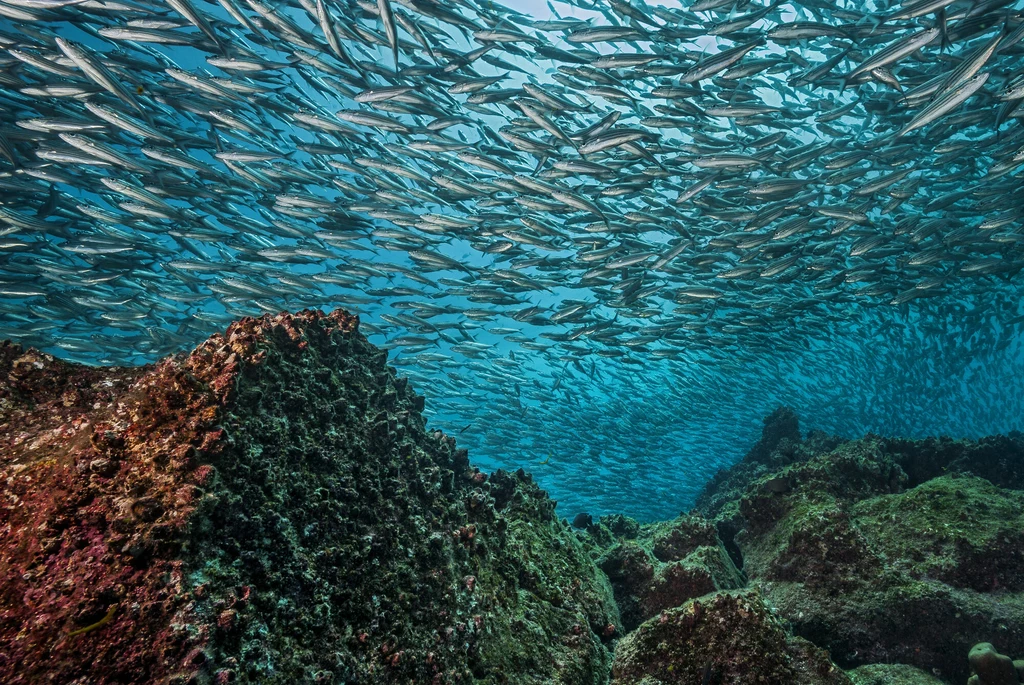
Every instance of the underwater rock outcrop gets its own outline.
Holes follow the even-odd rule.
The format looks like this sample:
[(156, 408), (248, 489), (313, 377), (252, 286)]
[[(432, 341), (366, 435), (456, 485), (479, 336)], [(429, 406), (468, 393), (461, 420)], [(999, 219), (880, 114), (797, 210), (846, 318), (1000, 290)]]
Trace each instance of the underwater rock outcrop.
[(847, 672), (854, 685), (943, 685), (943, 681), (917, 668), (904, 664), (871, 664), (858, 667)]
[(968, 681), (968, 685), (1018, 685), (1019, 670), (1016, 663), (1009, 657), (999, 653), (992, 644), (987, 642), (974, 645), (967, 656), (973, 674)]
[(824, 652), (802, 639), (791, 636), (780, 619), (775, 616), (756, 591), (722, 591), (693, 599), (678, 607), (661, 612), (624, 638), (617, 647), (612, 680), (613, 685), (704, 685), (708, 683), (732, 683), (806, 685), (852, 685), (849, 677), (832, 663)]
[[(1024, 653), (1024, 495), (1019, 474), (1024, 466), (1024, 442), (1018, 437), (995, 437), (975, 441), (886, 439), (875, 436), (845, 442), (815, 434), (800, 442), (789, 431), (768, 456), (760, 449), (731, 470), (718, 475), (698, 502), (698, 511), (716, 522), (718, 531), (749, 580), (799, 635), (830, 651), (834, 661), (847, 668), (876, 663), (905, 663), (939, 675), (946, 682), (965, 683), (970, 673), (965, 655), (974, 643), (989, 640), (1011, 655)], [(770, 416), (762, 442), (777, 433)]]
[(611, 654), (607, 644), (621, 623), (610, 586), (582, 544), (554, 514), (554, 505), (525, 473), (477, 472), (450, 436), (424, 429), (423, 399), (386, 364), (386, 355), (358, 333), (358, 320), (345, 313), (304, 312), (244, 319), (187, 354), (137, 369), (86, 368), (8, 343), (0, 347), (0, 683), (115, 683), (606, 683)]
[[(744, 580), (723, 547), (712, 524), (699, 516), (680, 516), (676, 520), (642, 526), (632, 538), (620, 537), (598, 560), (599, 566), (610, 579), (622, 618), (623, 629), (630, 632), (641, 623), (667, 609), (681, 606), (689, 600), (720, 590), (737, 589), (744, 585)], [(598, 525), (611, 532), (602, 521)], [(594, 530), (594, 536), (600, 536), (602, 531)]]
[(714, 477), (691, 515), (644, 525), (621, 515), (577, 517), (575, 532), (526, 472), (479, 472), (450, 436), (424, 428), (423, 401), (358, 331), (358, 320), (342, 311), (245, 318), (190, 352), (141, 368), (90, 368), (8, 343), (0, 345), (0, 683), (152, 683), (164, 685), (247, 683), (534, 683), (638, 685), (760, 683), (807, 685), (917, 685), (1015, 682), (1024, 666), (999, 653), (1024, 656), (1024, 441), (1017, 435), (969, 441), (801, 436), (795, 413), (782, 409), (766, 419), (763, 437), (743, 461)]

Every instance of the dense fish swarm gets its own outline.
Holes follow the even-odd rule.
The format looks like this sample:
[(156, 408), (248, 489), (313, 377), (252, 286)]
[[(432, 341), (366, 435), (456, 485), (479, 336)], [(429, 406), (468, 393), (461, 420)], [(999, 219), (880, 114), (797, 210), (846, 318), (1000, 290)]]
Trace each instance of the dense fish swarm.
[[(307, 306), (356, 308), (410, 377), (432, 389), (434, 420), (462, 435), (487, 466), (529, 464), (555, 495), (571, 504), (663, 516), (687, 506), (702, 479), (756, 436), (757, 418), (779, 402), (796, 406), (812, 425), (838, 433), (982, 434), (1019, 428), (1024, 360), (1020, 346), (1024, 136), (1024, 2), (1017, 0), (910, 0), (903, 2), (697, 0), (680, 8), (627, 0), (553, 5), (546, 21), (491, 1), (199, 0), (1, 0), (0, 16), (0, 334), (78, 360), (135, 363), (188, 347), (240, 315)], [(636, 512), (638, 492), (662, 503)]]

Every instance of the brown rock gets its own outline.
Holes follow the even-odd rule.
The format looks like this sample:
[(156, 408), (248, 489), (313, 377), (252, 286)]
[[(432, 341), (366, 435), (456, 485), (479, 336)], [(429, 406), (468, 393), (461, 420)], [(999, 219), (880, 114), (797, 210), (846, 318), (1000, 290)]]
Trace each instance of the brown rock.
[(627, 632), (663, 610), (680, 606), (689, 600), (715, 591), (740, 588), (743, 584), (743, 578), (719, 540), (714, 526), (701, 516), (681, 516), (675, 520), (642, 526), (638, 538), (622, 540), (611, 548), (600, 561), (601, 567), (610, 578), (622, 614), (623, 626)]
[(259, 683), (265, 685), (324, 682), (465, 684), (482, 681), (604, 683), (611, 663), (610, 642), (621, 624), (610, 587), (579, 540), (554, 516), (554, 503), (523, 473), (471, 471), (467, 453), (449, 436), (425, 429), (422, 397), (387, 364), (387, 354), (358, 334), (358, 319), (340, 310), (331, 314), (309, 311), (243, 319), (186, 354), (134, 369), (85, 367), (9, 343), (0, 343), (0, 684), (52, 683)]

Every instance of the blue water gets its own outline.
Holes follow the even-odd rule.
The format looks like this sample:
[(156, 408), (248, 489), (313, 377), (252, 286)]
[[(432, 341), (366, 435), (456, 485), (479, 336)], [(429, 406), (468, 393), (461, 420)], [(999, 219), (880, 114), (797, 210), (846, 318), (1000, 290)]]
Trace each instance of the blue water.
[[(3, 237), (23, 243), (0, 252), (3, 282), (44, 290), (44, 295), (3, 296), (0, 334), (85, 363), (141, 364), (192, 346), (239, 316), (290, 309), (343, 307), (359, 314), (370, 340), (389, 349), (392, 361), (427, 398), (428, 424), (457, 436), (481, 468), (527, 469), (559, 501), (561, 514), (622, 512), (646, 521), (686, 511), (709, 476), (740, 458), (759, 435), (762, 417), (782, 404), (797, 410), (803, 427), (855, 438), (864, 434), (972, 437), (1024, 429), (1024, 361), (1020, 273), (964, 278), (951, 263), (919, 272), (890, 257), (883, 264), (896, 282), (936, 273), (951, 277), (941, 296), (898, 306), (858, 293), (856, 280), (821, 288), (822, 277), (779, 284), (788, 306), (771, 306), (772, 294), (737, 288), (729, 297), (743, 312), (764, 313), (737, 326), (712, 306), (697, 314), (679, 313), (671, 299), (651, 299), (642, 315), (597, 305), (597, 319), (634, 327), (611, 346), (584, 335), (556, 341), (584, 324), (534, 325), (515, 316), (531, 306), (551, 315), (572, 299), (598, 305), (592, 290), (566, 280), (533, 290), (506, 288), (508, 303), (488, 304), (466, 295), (465, 286), (508, 284), (487, 275), (514, 265), (463, 236), (423, 233), (435, 251), (478, 270), (470, 283), (462, 270), (424, 271), (401, 244), (371, 231), (396, 227), (359, 209), (326, 215), (283, 209), (276, 196), (301, 192), (323, 200), (351, 204), (331, 181), (360, 184), (358, 173), (324, 163), (357, 156), (309, 154), (299, 144), (329, 144), (332, 137), (297, 127), (294, 120), (245, 97), (218, 106), (252, 123), (256, 134), (216, 124), (196, 106), (195, 93), (162, 72), (168, 66), (209, 78), (240, 78), (207, 63), (208, 53), (191, 47), (109, 42), (94, 30), (151, 14), (143, 4), (136, 13), (65, 7), (39, 23), (0, 19), (5, 46), (59, 56), (51, 36), (71, 39), (114, 61), (128, 55), (152, 66), (152, 73), (115, 66), (114, 71), (164, 130), (175, 123), (178, 149), (225, 174), (218, 183), (185, 171), (177, 176), (208, 196), (177, 197), (171, 182), (164, 200), (206, 222), (132, 218), (97, 181), (108, 176), (160, 187), (160, 178), (119, 168), (30, 161), (29, 166), (65, 175), (41, 180), (3, 162), (4, 206), (33, 208), (55, 191), (62, 209), (48, 217), (53, 233), (8, 226)], [(275, 75), (276, 103), (288, 105), (287, 93), (329, 112), (360, 107), (350, 97), (320, 93), (299, 61)], [(4, 132), (19, 136), (15, 122), (38, 115), (40, 107), (79, 117), (82, 98), (53, 98), (42, 105), (10, 83), (0, 95)], [(240, 166), (265, 175), (247, 183), (214, 156), (208, 140), (216, 132), (225, 148), (281, 149), (283, 159)], [(562, 281), (558, 259), (572, 259), (575, 249), (536, 252), (549, 261), (515, 269), (524, 277)], [(150, 142), (108, 126), (107, 143), (134, 159)], [(301, 245), (330, 253), (290, 263), (260, 256), (259, 251)], [(445, 307), (425, 325), (387, 318), (421, 310), (410, 301)], [(247, 47), (269, 61), (295, 60), (290, 47), (281, 42)], [(299, 3), (275, 8), (308, 32), (320, 30)], [(551, 83), (552, 64), (536, 66), (515, 55), (502, 55), (544, 83)], [(131, 249), (101, 256), (68, 250), (94, 240)], [(91, 221), (73, 208), (85, 203), (123, 217), (110, 223)], [(260, 180), (291, 169), (307, 174), (280, 191)], [(403, 136), (354, 127), (402, 155)], [(420, 197), (421, 205), (401, 209), (417, 214), (458, 214), (451, 208)], [(238, 24), (217, 4), (197, 3), (203, 13), (232, 27)], [(169, 264), (178, 259), (214, 264), (209, 272), (186, 272)], [(643, 241), (666, 249), (675, 231), (644, 232)], [(50, 79), (12, 59), (6, 69), (35, 81)], [(361, 233), (352, 242), (323, 239), (323, 231), (347, 229)], [(863, 141), (872, 134), (853, 115), (840, 122)], [(362, 51), (390, 69), (390, 51), (385, 44)], [(472, 127), (459, 126), (447, 132), (476, 144), (482, 137)], [(560, 16), (599, 17), (597, 13), (555, 3)], [(550, 10), (535, 2), (510, 5), (546, 19)], [(721, 44), (702, 36), (690, 48), (713, 54)], [(91, 99), (139, 116), (106, 92)], [(408, 334), (430, 338), (417, 352), (401, 341)], [(255, 296), (224, 278), (255, 284), (269, 293)], [(468, 38), (451, 32), (451, 50), (469, 50)], [(347, 287), (312, 278), (324, 274), (351, 278)], [(778, 93), (759, 87), (766, 105), (783, 102)], [(113, 273), (114, 279), (90, 284), (83, 275)], [(15, 183), (32, 185), (38, 197), (30, 202)], [(503, 122), (489, 114), (474, 114), (493, 129)], [(701, 235), (694, 250), (715, 251)], [(515, 73), (503, 87), (523, 83), (524, 75)], [(481, 75), (498, 75), (500, 69), (482, 64)], [(1020, 248), (1013, 246), (1006, 259), (1021, 261)], [(857, 97), (853, 89), (837, 96), (843, 103)], [(769, 45), (762, 54), (784, 55), (786, 51)], [(953, 191), (937, 181), (928, 193)], [(850, 266), (872, 265), (870, 254)], [(399, 193), (415, 185), (399, 179)], [(188, 296), (168, 300), (170, 289)], [(970, 182), (985, 187), (981, 173)], [(810, 143), (806, 130), (794, 138)], [(822, 53), (803, 49), (810, 60)]]

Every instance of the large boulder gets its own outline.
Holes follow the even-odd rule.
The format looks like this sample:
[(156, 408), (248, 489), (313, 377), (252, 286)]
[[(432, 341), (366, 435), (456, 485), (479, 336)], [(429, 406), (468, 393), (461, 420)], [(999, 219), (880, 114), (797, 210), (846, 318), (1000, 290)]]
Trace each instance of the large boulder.
[(790, 636), (783, 623), (766, 605), (756, 591), (722, 591), (691, 600), (679, 607), (663, 611), (621, 640), (616, 649), (612, 681), (613, 685), (755, 685), (851, 685), (849, 677), (831, 662), (826, 653), (804, 640)]
[(386, 364), (386, 354), (367, 343), (352, 315), (307, 312), (242, 320), (191, 352), (142, 369), (105, 369), (76, 366), (10, 343), (0, 347), (0, 683), (124, 683), (604, 683), (611, 654), (606, 645), (619, 621), (610, 586), (571, 531), (554, 516), (554, 505), (523, 472), (484, 474), (470, 467), (467, 453), (440, 431), (426, 431), (421, 413), (425, 401)]

